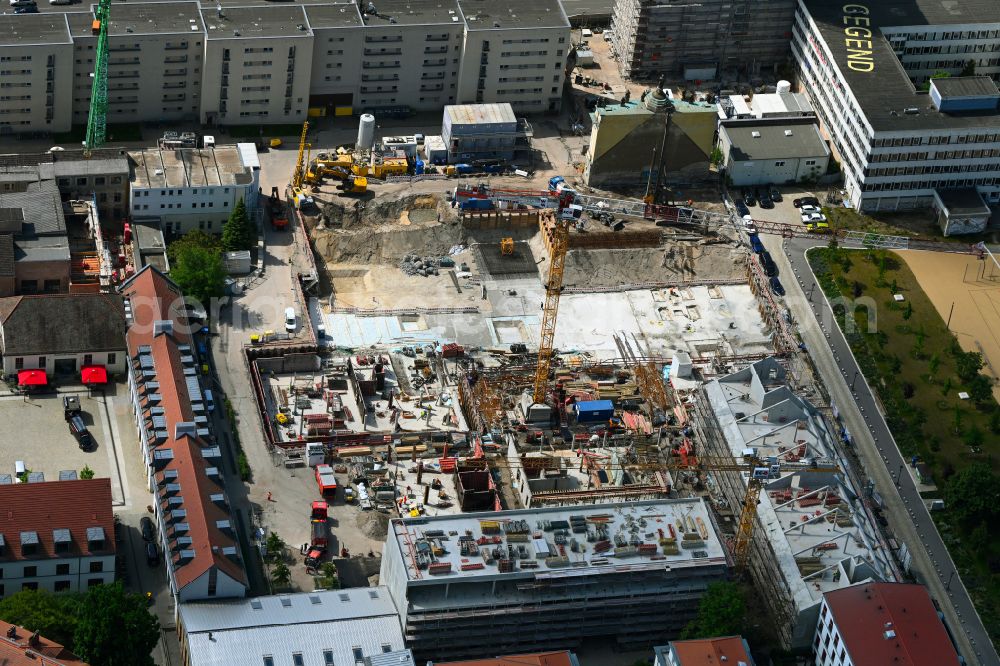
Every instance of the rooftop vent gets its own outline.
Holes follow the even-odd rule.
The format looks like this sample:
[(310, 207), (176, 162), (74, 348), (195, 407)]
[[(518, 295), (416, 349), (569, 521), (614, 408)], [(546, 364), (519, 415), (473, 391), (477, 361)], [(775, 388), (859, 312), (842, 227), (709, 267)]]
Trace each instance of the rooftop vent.
[(752, 130), (751, 135), (753, 138), (759, 138), (761, 137), (761, 133), (758, 131), (753, 131)]
[(262, 604), (260, 600), (258, 599), (251, 599), (250, 604), (251, 608), (255, 610), (261, 610), (262, 608)]
[(915, 107), (911, 107), (904, 109), (904, 114), (910, 115), (914, 115), (919, 114), (919, 108)]
[(885, 639), (888, 640), (896, 637), (896, 632), (893, 630), (888, 630), (883, 633)]
[(792, 130), (788, 129), (784, 130), (784, 135), (788, 137), (792, 136), (793, 134)]
[(173, 322), (169, 320), (156, 320), (154, 323), (154, 337), (163, 334), (172, 334), (173, 330), (172, 329)]

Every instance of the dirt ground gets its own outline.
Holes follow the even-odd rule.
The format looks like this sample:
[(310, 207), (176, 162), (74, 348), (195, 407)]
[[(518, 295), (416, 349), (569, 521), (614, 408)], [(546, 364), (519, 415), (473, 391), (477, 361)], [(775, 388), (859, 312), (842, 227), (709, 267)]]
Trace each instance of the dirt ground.
[[(1000, 268), (988, 256), (985, 261), (971, 255), (915, 251), (898, 252), (914, 274), (918, 282), (943, 319), (947, 322), (953, 303), (954, 309), (951, 315), (950, 329), (957, 337), (963, 349), (982, 353), (986, 364), (984, 372), (996, 380), (1000, 379)], [(1000, 384), (995, 384), (992, 392), (1000, 402)]]

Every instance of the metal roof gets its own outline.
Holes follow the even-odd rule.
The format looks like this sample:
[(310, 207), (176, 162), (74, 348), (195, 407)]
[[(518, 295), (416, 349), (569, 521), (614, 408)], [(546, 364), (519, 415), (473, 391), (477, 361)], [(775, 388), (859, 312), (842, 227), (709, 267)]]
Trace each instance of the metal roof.
[(811, 123), (776, 123), (766, 120), (754, 121), (732, 120), (723, 122), (720, 131), (728, 135), (732, 146), (731, 150), (732, 160), (739, 162), (753, 160), (787, 159), (817, 157), (824, 157), (830, 153), (816, 125)]
[(512, 123), (516, 124), (517, 120), (509, 103), (493, 103), (487, 104), (445, 105), (445, 114), (450, 120), (452, 125), (479, 124), (488, 123)]

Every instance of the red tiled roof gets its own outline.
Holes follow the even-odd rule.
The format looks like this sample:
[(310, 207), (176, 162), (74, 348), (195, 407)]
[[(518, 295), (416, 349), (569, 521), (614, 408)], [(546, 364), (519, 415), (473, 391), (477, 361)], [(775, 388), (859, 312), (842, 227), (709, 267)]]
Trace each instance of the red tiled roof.
[[(898, 583), (871, 583), (857, 585), (826, 593), (825, 599), (854, 666), (945, 666), (958, 663), (958, 657), (926, 589), (922, 585)], [(886, 637), (886, 632), (892, 632), (891, 637)]]
[(434, 662), (434, 666), (572, 666), (573, 662), (570, 657), (571, 653), (567, 651), (550, 652), (513, 655), (477, 660), (450, 662)]
[(675, 641), (670, 644), (678, 658), (680, 666), (718, 666), (724, 662), (734, 665), (741, 663), (752, 664), (751, 658), (746, 652), (742, 638), (737, 636), (710, 639), (679, 641)]
[[(0, 663), (4, 666), (88, 666), (88, 664), (58, 643), (39, 636), (35, 642), (31, 642), (32, 632), (22, 627), (0, 621)], [(8, 635), (13, 626), (14, 634)], [(36, 655), (42, 655), (41, 659)]]
[[(167, 439), (155, 447), (159, 450), (172, 449), (173, 459), (158, 471), (175, 470), (188, 526), (187, 536), (193, 540), (188, 549), (194, 552), (193, 559), (183, 563), (173, 554), (174, 577), (179, 590), (193, 582), (214, 567), (235, 580), (246, 584), (246, 575), (242, 566), (222, 553), (220, 548), (237, 545), (235, 540), (217, 528), (217, 521), (230, 519), (229, 513), (211, 501), (209, 495), (223, 492), (223, 487), (204, 472), (211, 465), (202, 455), (201, 450), (212, 445), (199, 437), (183, 435), (176, 439), (175, 423), (193, 421), (194, 415), (185, 377), (181, 351), (177, 346), (193, 342), (186, 328), (187, 320), (180, 291), (172, 281), (154, 268), (147, 266), (122, 286), (122, 293), (130, 301), (133, 320), (126, 335), (130, 359), (134, 361), (141, 346), (148, 345), (151, 349), (160, 399), (156, 406), (162, 407), (167, 427)], [(155, 334), (153, 322), (166, 320), (173, 322), (173, 330), (168, 334)], [(144, 397), (139, 403), (145, 411), (152, 406)], [(166, 496), (160, 495), (161, 508), (165, 507)]]
[[(0, 561), (33, 560), (74, 556), (108, 555), (115, 553), (115, 543), (110, 479), (106, 478), (0, 485), (0, 534), (4, 536), (5, 546)], [(101, 527), (104, 531), (104, 550), (92, 552), (88, 549), (87, 529), (91, 527)], [(22, 556), (21, 536), (22, 532), (36, 532), (39, 544), (36, 554)], [(67, 553), (56, 554), (53, 530), (69, 529), (71, 542)]]

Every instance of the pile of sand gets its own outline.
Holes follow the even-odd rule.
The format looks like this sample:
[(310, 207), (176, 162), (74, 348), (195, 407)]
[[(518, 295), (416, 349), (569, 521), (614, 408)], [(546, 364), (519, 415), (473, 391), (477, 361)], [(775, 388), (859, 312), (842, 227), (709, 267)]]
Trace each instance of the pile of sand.
[(388, 533), (389, 516), (379, 511), (361, 511), (356, 518), (356, 523), (361, 532), (366, 536), (373, 539), (385, 539)]

